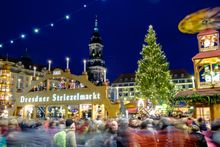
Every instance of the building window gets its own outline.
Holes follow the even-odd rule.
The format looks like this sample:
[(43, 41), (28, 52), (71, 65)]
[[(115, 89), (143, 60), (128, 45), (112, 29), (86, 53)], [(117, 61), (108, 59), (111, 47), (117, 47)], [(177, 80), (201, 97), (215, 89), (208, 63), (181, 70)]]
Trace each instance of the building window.
[(185, 80), (180, 80), (180, 83), (185, 83)]
[(181, 78), (185, 77), (184, 76), (183, 72), (181, 75)]
[(134, 91), (134, 88), (130, 88), (130, 91)]
[(177, 80), (173, 80), (173, 83), (177, 83)]
[(192, 82), (192, 80), (190, 79), (188, 79), (187, 82)]
[(130, 92), (130, 96), (133, 96), (135, 94), (132, 92)]
[(174, 74), (174, 78), (177, 78), (178, 75), (176, 74)]
[(134, 83), (131, 83), (128, 85), (133, 86), (134, 86)]

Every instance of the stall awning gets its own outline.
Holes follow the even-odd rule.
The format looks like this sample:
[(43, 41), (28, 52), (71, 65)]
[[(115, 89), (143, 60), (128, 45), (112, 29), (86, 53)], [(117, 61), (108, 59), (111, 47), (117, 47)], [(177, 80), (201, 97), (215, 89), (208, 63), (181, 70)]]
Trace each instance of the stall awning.
[(128, 113), (137, 113), (137, 108), (129, 108), (127, 109)]

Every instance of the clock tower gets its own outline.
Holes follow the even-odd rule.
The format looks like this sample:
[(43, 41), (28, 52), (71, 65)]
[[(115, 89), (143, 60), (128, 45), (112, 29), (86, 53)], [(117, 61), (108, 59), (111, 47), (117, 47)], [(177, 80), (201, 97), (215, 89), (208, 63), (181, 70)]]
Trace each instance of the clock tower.
[(102, 85), (103, 82), (106, 82), (106, 71), (105, 62), (103, 58), (103, 46), (104, 48), (102, 41), (100, 34), (99, 35), (98, 22), (97, 18), (96, 16), (95, 23), (95, 24), (91, 39), (89, 46), (89, 60), (87, 60), (87, 71), (89, 80), (94, 83), (98, 85)]

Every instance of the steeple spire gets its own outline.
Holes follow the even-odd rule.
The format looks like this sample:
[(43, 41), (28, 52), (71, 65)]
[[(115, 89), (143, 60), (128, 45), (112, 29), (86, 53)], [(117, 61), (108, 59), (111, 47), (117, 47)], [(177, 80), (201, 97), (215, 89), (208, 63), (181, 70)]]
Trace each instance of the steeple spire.
[(92, 34), (91, 41), (91, 43), (98, 43), (102, 44), (102, 42), (99, 32), (98, 25), (98, 21), (97, 16), (96, 14), (95, 21), (94, 30)]
[(21, 57), (20, 60), (28, 69), (30, 67), (28, 66), (32, 64), (32, 61), (28, 53), (28, 48), (25, 48), (25, 51)]
[(97, 32), (98, 32), (98, 23), (97, 14), (95, 18), (95, 22), (94, 31)]

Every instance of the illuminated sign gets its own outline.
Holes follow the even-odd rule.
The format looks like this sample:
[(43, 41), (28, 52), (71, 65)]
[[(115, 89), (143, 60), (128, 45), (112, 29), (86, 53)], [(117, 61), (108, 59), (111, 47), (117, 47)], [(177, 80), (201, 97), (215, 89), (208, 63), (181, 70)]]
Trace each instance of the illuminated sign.
[(31, 103), (48, 102), (68, 102), (73, 101), (90, 100), (96, 100), (100, 99), (100, 93), (96, 93), (94, 92), (91, 94), (82, 94), (78, 93), (74, 94), (54, 94), (51, 96), (38, 96), (38, 95), (34, 97), (29, 97), (21, 96), (19, 102), (22, 103)]

